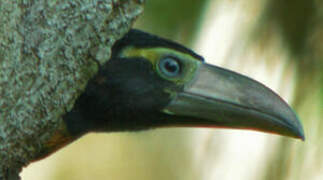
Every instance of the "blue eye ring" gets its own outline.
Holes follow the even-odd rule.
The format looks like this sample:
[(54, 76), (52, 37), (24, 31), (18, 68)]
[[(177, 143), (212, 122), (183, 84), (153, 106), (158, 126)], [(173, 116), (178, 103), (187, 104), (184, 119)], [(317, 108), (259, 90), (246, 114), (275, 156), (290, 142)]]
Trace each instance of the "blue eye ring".
[(175, 58), (170, 56), (166, 56), (159, 61), (159, 65), (158, 65), (161, 72), (168, 77), (175, 77), (179, 75), (180, 75), (181, 71), (181, 65), (179, 61)]

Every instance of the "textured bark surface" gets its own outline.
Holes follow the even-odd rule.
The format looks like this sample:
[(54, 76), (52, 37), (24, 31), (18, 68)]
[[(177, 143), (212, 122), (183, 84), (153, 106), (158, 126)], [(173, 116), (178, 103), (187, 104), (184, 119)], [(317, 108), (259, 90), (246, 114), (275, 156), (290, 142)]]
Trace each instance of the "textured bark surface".
[(41, 150), (44, 144), (60, 126), (62, 121), (61, 116), (72, 108), (74, 101), (84, 88), (88, 79), (98, 70), (98, 64), (104, 64), (110, 57), (110, 48), (115, 41), (128, 31), (135, 19), (142, 11), (144, 0), (22, 0), (0, 0), (0, 7), (0, 179), (19, 179), (19, 173), (22, 167), (28, 164)]

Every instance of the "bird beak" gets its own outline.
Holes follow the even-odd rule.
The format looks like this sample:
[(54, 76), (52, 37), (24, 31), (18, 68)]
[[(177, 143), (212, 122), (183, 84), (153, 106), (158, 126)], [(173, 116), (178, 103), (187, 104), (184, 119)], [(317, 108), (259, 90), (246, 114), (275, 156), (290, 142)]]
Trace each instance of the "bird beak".
[(195, 78), (189, 86), (185, 87), (183, 92), (179, 93), (163, 111), (169, 114), (174, 115), (181, 118), (176, 126), (183, 126), (216, 127), (242, 129), (249, 129), (283, 135), (303, 139), (304, 141), (304, 134), (302, 126), (296, 115), (286, 102), (271, 90), (260, 83), (240, 74), (214, 66), (208, 64), (202, 63), (199, 68)]

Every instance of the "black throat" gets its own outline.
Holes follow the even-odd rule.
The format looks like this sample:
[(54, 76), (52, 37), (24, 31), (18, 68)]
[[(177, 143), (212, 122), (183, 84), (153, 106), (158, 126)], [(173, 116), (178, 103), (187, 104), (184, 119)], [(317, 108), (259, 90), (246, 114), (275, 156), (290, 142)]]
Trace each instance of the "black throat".
[(165, 116), (159, 111), (170, 102), (170, 95), (164, 91), (164, 87), (173, 88), (177, 88), (170, 83), (162, 80), (155, 74), (149, 61), (142, 59), (129, 59), (113, 58), (108, 61), (105, 66), (101, 68), (96, 76), (90, 80), (85, 90), (76, 101), (72, 110), (64, 115), (64, 120), (70, 133), (76, 136), (81, 135), (90, 131), (102, 131), (106, 132), (121, 131), (128, 131), (145, 129), (149, 128)]

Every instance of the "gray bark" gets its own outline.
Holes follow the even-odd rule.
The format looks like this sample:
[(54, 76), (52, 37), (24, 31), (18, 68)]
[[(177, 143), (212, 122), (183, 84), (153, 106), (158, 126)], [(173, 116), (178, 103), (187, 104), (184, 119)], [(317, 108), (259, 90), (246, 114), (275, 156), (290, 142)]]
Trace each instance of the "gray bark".
[(71, 109), (75, 100), (85, 87), (88, 80), (96, 73), (99, 64), (105, 63), (110, 58), (110, 48), (117, 39), (127, 32), (136, 18), (143, 10), (143, 0), (0, 0), (0, 7), (0, 179), (19, 179), (19, 173), (22, 167), (27, 165), (43, 151), (44, 145), (62, 125), (62, 115)]

